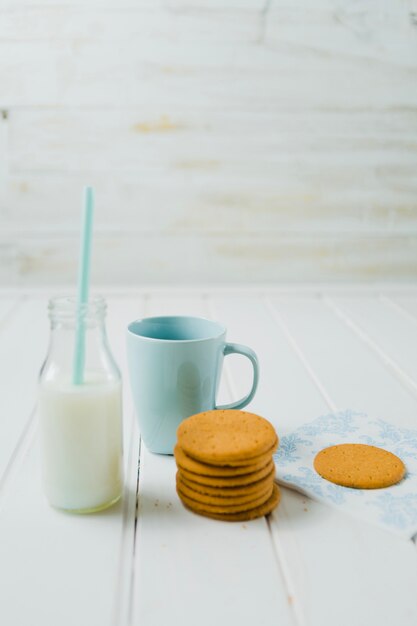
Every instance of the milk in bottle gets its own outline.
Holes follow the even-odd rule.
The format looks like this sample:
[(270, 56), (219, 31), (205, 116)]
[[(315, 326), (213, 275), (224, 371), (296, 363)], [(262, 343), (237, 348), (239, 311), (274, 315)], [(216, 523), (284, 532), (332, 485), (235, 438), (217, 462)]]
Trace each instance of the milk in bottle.
[(50, 301), (51, 337), (49, 351), (40, 375), (38, 404), (40, 431), (43, 483), (46, 496), (52, 506), (74, 512), (93, 512), (108, 507), (120, 498), (122, 490), (122, 410), (120, 374), (109, 349), (104, 324), (106, 305), (104, 299), (97, 297), (84, 304), (85, 344), (85, 370), (82, 384), (74, 384), (71, 376), (73, 360), (75, 326), (78, 316), (75, 300), (68, 298), (57, 298)]

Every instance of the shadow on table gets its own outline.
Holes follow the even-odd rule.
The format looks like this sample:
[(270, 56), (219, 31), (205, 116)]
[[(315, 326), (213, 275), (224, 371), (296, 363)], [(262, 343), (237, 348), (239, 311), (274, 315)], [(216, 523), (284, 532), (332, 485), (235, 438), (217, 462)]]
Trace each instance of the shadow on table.
[(294, 529), (306, 524), (310, 525), (320, 525), (324, 519), (333, 512), (326, 505), (314, 502), (307, 496), (296, 491), (279, 485), (281, 492), (281, 501), (278, 507), (273, 513), (273, 518), (280, 525), (286, 525)]
[(114, 504), (105, 509), (92, 512), (88, 512), (84, 513), (80, 512), (73, 512), (61, 509), (53, 509), (58, 513), (67, 516), (73, 516), (79, 518), (91, 519), (106, 518), (114, 518), (122, 516), (128, 503), (136, 499), (136, 492), (129, 489), (124, 491), (122, 497)]

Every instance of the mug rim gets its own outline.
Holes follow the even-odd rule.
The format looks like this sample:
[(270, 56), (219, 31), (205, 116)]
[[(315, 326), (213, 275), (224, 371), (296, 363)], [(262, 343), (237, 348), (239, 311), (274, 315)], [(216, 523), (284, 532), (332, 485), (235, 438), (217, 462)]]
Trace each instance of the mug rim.
[[(138, 338), (152, 342), (159, 342), (168, 344), (170, 343), (174, 344), (185, 343), (194, 343), (208, 341), (222, 337), (227, 331), (226, 327), (220, 322), (201, 316), (179, 315), (161, 315), (157, 316), (152, 316), (139, 318), (129, 323), (127, 327), (127, 332), (131, 335)], [(143, 322), (154, 321), (158, 320), (196, 320), (205, 322), (217, 326), (219, 330), (216, 334), (212, 334), (209, 336), (190, 339), (168, 339), (146, 336), (138, 333), (133, 330), (133, 325)]]

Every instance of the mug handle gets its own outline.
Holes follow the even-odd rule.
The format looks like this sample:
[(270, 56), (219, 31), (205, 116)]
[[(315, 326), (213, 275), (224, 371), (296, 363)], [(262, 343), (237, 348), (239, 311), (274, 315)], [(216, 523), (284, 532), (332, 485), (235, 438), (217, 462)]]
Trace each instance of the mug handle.
[(259, 377), (259, 366), (257, 357), (254, 351), (245, 345), (233, 343), (226, 343), (223, 350), (224, 357), (230, 354), (240, 354), (246, 356), (251, 361), (253, 368), (253, 381), (251, 390), (245, 397), (238, 401), (216, 407), (214, 408), (222, 410), (233, 409), (240, 409), (246, 406), (251, 401), (255, 394), (257, 389)]

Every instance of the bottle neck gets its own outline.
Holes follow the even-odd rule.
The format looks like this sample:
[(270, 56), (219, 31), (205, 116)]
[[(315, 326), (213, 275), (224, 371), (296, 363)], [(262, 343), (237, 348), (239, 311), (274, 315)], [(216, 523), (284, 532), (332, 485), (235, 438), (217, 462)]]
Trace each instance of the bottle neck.
[(68, 380), (73, 380), (75, 369), (75, 353), (77, 349), (80, 329), (82, 326), (82, 334), (84, 357), (84, 369), (86, 380), (90, 378), (108, 380), (120, 379), (120, 374), (111, 353), (106, 336), (105, 323), (106, 303), (102, 297), (91, 298), (88, 303), (79, 307), (74, 298), (62, 297), (49, 300), (49, 314), (51, 329), (49, 348), (47, 357), (41, 372), (41, 379), (46, 380), (57, 378)]
[(74, 297), (63, 296), (54, 298), (49, 301), (48, 309), (51, 325), (51, 329), (62, 328), (71, 328), (76, 329), (80, 324), (86, 329), (100, 327), (104, 328), (104, 324), (107, 306), (103, 297), (99, 296), (94, 296), (86, 303), (79, 305)]

